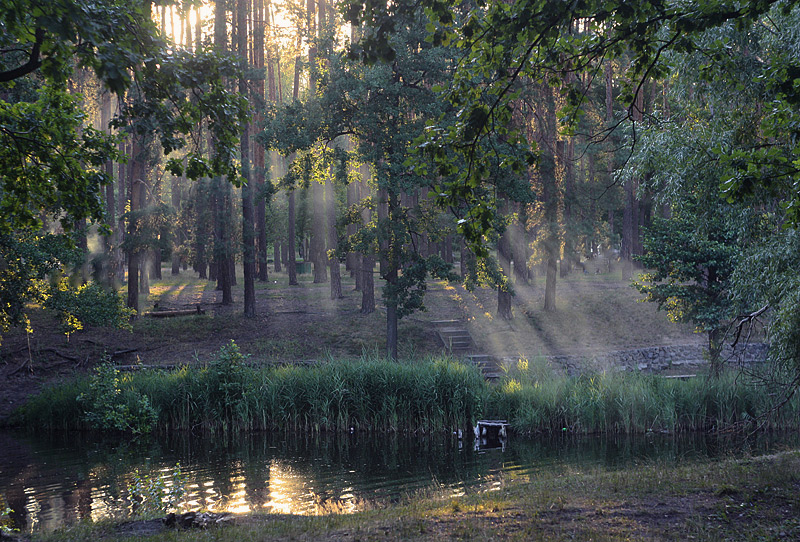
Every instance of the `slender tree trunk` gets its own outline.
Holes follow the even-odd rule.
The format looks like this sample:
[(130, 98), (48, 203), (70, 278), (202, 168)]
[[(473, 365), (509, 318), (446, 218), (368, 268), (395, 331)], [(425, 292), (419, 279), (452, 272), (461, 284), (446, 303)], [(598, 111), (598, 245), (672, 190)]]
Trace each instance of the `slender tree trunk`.
[(273, 243), (273, 250), (274, 268), (275, 272), (281, 272), (282, 268), (281, 267), (281, 261), (282, 257), (281, 250), (281, 242), (276, 238)]
[[(229, 253), (230, 235), (229, 221), (230, 215), (228, 211), (230, 204), (229, 197), (230, 191), (228, 186), (223, 186), (223, 180), (216, 176), (212, 181), (212, 191), (215, 195), (214, 200), (215, 218), (214, 222), (215, 230), (214, 236), (215, 242), (214, 254), (217, 280), (217, 289), (222, 291), (222, 304), (227, 305), (232, 303), (231, 279), (229, 261), (230, 257)], [(216, 2), (215, 9), (214, 44), (217, 52), (224, 54), (227, 50), (227, 28), (225, 2)]]
[[(506, 283), (498, 286), (498, 301), (497, 312), (499, 317), (509, 320), (513, 318), (512, 307), (512, 295), (510, 289), (511, 265), (510, 260), (511, 256), (510, 235), (509, 228), (506, 228), (499, 239), (498, 246), (498, 257), (501, 269), (505, 277)], [(508, 200), (504, 199), (502, 206), (504, 215), (508, 213)]]
[[(137, 137), (133, 135), (133, 144), (131, 149), (129, 182), (130, 204), (130, 210), (128, 224), (128, 236), (134, 238), (138, 235), (139, 224), (138, 213), (141, 207), (142, 195), (144, 184), (144, 152)], [(137, 246), (128, 248), (128, 265), (127, 306), (139, 312), (139, 279), (140, 253)]]
[(330, 271), (330, 287), (331, 299), (339, 299), (343, 297), (341, 281), (340, 266), (339, 260), (334, 251), (338, 244), (338, 239), (336, 227), (336, 202), (333, 172), (331, 171), (326, 183), (326, 208), (328, 232), (328, 242), (330, 253), (329, 261)]
[(374, 257), (369, 255), (362, 255), (361, 260), (362, 265), (361, 272), (361, 290), (362, 294), (361, 313), (368, 314), (375, 311), (374, 278)]
[(298, 285), (296, 263), (296, 252), (295, 211), (295, 190), (290, 189), (288, 196), (288, 222), (287, 245), (288, 255), (287, 268), (289, 279), (289, 285)]
[(468, 253), (465, 240), (463, 237), (459, 237), (460, 269), (460, 274), (463, 282), (467, 275), (468, 264)]
[(574, 219), (573, 206), (575, 197), (574, 190), (574, 140), (573, 136), (565, 136), (568, 138), (564, 141), (562, 161), (564, 172), (563, 217), (564, 231), (564, 256), (562, 264), (562, 278), (572, 271), (579, 259), (576, 254), (576, 237)]
[[(244, 180), (241, 191), (242, 203), (243, 274), (244, 278), (244, 316), (249, 317), (255, 317), (255, 292), (254, 287), (256, 262), (255, 245), (253, 187), (251, 183), (250, 164), (250, 124), (245, 124), (242, 128), (240, 151), (241, 163), (241, 174)], [(238, 0), (237, 9), (237, 23), (238, 53), (242, 62), (247, 61), (247, 29), (248, 9), (250, 4), (248, 0)], [(241, 73), (238, 84), (239, 93), (248, 97), (248, 88), (244, 73)]]
[(314, 273), (313, 283), (323, 283), (328, 280), (327, 273), (329, 262), (326, 256), (325, 237), (325, 228), (326, 216), (324, 204), (324, 188), (322, 184), (312, 181), (310, 193), (312, 200), (312, 225), (310, 255), (313, 262)]
[[(180, 273), (180, 260), (179, 249), (182, 239), (183, 232), (175, 228), (173, 231), (173, 238), (171, 258), (171, 275), (177, 275)], [(181, 178), (172, 176), (171, 197), (171, 204), (176, 214), (178, 215), (181, 204)]]
[[(117, 221), (116, 226), (118, 249), (116, 254), (117, 258), (118, 277), (120, 282), (126, 282), (126, 276), (127, 254), (122, 249), (127, 234), (126, 215), (126, 209), (130, 200), (130, 175), (132, 163), (130, 159), (127, 164), (122, 162), (117, 163), (118, 178), (117, 187), (117, 204), (116, 211)], [(132, 156), (130, 148), (130, 138), (127, 138), (119, 143), (119, 151), (122, 156)]]
[[(399, 279), (400, 253), (402, 248), (399, 244), (399, 240), (390, 231), (389, 238), (386, 242), (386, 256), (385, 269), (386, 273), (384, 276), (387, 283), (387, 289), (392, 292), (396, 291)], [(392, 295), (385, 299), (387, 312), (387, 355), (392, 360), (397, 361), (398, 357), (398, 302), (396, 297)], [(400, 220), (399, 211), (399, 197), (395, 191), (383, 189), (386, 200), (386, 212), (389, 222), (393, 224)]]
[(557, 132), (556, 111), (552, 88), (546, 86), (543, 90), (545, 111), (543, 117), (544, 125), (541, 130), (545, 143), (546, 150), (542, 155), (540, 165), (540, 175), (542, 186), (542, 197), (544, 204), (544, 218), (545, 238), (544, 242), (546, 266), (546, 276), (544, 306), (544, 310), (551, 311), (556, 309), (556, 292), (557, 270), (560, 253), (560, 241), (558, 233), (558, 189), (556, 145)]
[[(267, 174), (266, 168), (265, 149), (261, 144), (255, 143), (254, 148), (254, 164), (256, 185), (255, 212), (256, 216), (258, 275), (258, 280), (264, 282), (268, 281), (268, 246), (266, 216), (266, 199), (263, 195), (265, 191)], [(265, 66), (265, 29), (268, 12), (264, 7), (264, 0), (255, 0), (254, 6), (255, 10), (253, 54), (255, 68), (263, 74)], [(254, 81), (254, 92), (257, 96), (256, 103), (265, 99), (265, 81), (259, 78)], [(255, 126), (260, 126), (264, 116), (259, 109), (254, 118)], [(270, 87), (270, 94), (267, 99), (271, 103), (275, 103), (274, 82)]]
[[(349, 209), (353, 208), (357, 203), (357, 184), (354, 181), (346, 186), (347, 208)], [(348, 252), (346, 256), (346, 268), (350, 273), (350, 277), (356, 277), (358, 266), (356, 253), (352, 252)], [(350, 239), (357, 231), (357, 225), (353, 223), (347, 224), (346, 234)], [(352, 146), (351, 145), (348, 139), (348, 147)], [(359, 289), (357, 284), (356, 290)]]
[[(628, 280), (632, 277), (632, 258), (635, 254), (639, 235), (639, 203), (636, 196), (636, 192), (639, 184), (637, 178), (633, 177), (625, 180), (625, 206), (623, 216), (623, 233), (621, 251), (621, 257), (623, 260), (623, 279)], [(639, 123), (643, 118), (643, 94), (640, 89), (636, 96), (631, 114), (632, 119), (635, 123)]]
[[(374, 267), (375, 259), (373, 255), (365, 253), (360, 255), (361, 267), (361, 273), (362, 313), (372, 313), (375, 309), (374, 280)], [(369, 167), (365, 164), (361, 170), (362, 175), (360, 183), (359, 198), (364, 199), (369, 196), (367, 186), (367, 180), (371, 174)], [(368, 208), (362, 211), (362, 228), (371, 222), (371, 212)]]
[(195, 265), (201, 279), (208, 279), (207, 271), (208, 265), (207, 259), (206, 242), (209, 236), (208, 217), (208, 179), (203, 178), (196, 181), (195, 188), (195, 237), (194, 241), (195, 253)]
[(527, 244), (527, 234), (524, 225), (523, 209), (519, 208), (522, 206), (516, 205), (518, 218), (508, 225), (510, 257), (513, 262), (513, 274), (517, 282), (521, 282), (527, 284), (529, 280), (528, 265), (528, 259), (526, 250)]
[[(288, 196), (288, 225), (287, 232), (288, 258), (287, 267), (290, 285), (298, 285), (296, 265), (296, 241), (295, 193), (295, 189), (290, 189)], [(299, 93), (301, 62), (300, 54), (298, 53), (295, 62), (292, 96), (294, 101), (299, 100)], [(298, 31), (297, 40), (297, 47), (299, 52), (302, 44), (301, 34)], [(294, 159), (293, 155), (290, 164)]]
[[(106, 222), (112, 229), (112, 233), (103, 237), (104, 241), (104, 251), (105, 259), (104, 280), (110, 285), (114, 285), (119, 272), (116, 265), (117, 259), (115, 254), (118, 246), (116, 222), (116, 206), (114, 172), (114, 163), (110, 159), (105, 165), (105, 173), (109, 178), (109, 182), (106, 186), (105, 197), (106, 195)], [(110, 133), (109, 124), (111, 117), (111, 96), (109, 92), (104, 92), (102, 98), (101, 123), (101, 128), (105, 133)]]

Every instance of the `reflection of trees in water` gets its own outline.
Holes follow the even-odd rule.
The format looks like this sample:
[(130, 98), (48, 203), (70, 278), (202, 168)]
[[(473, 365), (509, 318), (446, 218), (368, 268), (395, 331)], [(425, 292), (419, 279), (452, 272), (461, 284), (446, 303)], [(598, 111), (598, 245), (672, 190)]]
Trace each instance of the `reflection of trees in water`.
[[(0, 482), (6, 502), (15, 510), (14, 521), (23, 531), (48, 530), (81, 518), (127, 517), (133, 509), (128, 489), (135, 468), (144, 476), (164, 476), (167, 484), (177, 461), (187, 480), (187, 493), (182, 502), (184, 509), (197, 509), (308, 514), (349, 512), (398, 500), (419, 490), (456, 488), (457, 492), (481, 484), (497, 483), (493, 475), (501, 472), (532, 473), (545, 468), (550, 470), (575, 466), (619, 467), (635, 460), (683, 460), (694, 457), (717, 457), (743, 450), (742, 440), (732, 436), (722, 437), (699, 434), (642, 436), (634, 438), (619, 436), (566, 436), (528, 441), (512, 437), (505, 452), (498, 450), (474, 451), (470, 440), (460, 447), (455, 437), (422, 435), (295, 435), (256, 434), (224, 438), (202, 439), (180, 434), (164, 440), (119, 441), (86, 439), (84, 435), (18, 439), (0, 433), (0, 443), (4, 450)], [(761, 436), (744, 447), (749, 453), (765, 453), (780, 443), (797, 445), (798, 435)]]

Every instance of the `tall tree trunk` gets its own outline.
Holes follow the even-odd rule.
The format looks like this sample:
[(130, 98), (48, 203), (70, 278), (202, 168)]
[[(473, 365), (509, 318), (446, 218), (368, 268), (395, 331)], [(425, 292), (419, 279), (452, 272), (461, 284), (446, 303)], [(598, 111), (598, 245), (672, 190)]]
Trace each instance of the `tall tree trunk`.
[(288, 253), (287, 268), (289, 279), (289, 285), (298, 285), (296, 262), (296, 239), (295, 224), (296, 220), (295, 213), (295, 190), (290, 189), (288, 195), (288, 218), (287, 247)]
[(325, 228), (326, 218), (324, 196), (324, 188), (322, 184), (312, 181), (310, 193), (312, 200), (312, 225), (310, 251), (310, 255), (313, 262), (313, 283), (323, 283), (328, 281), (327, 270), (329, 263), (326, 253)]
[[(266, 183), (266, 171), (265, 148), (257, 142), (254, 146), (254, 154), (255, 184), (257, 195), (255, 202), (255, 216), (257, 235), (258, 280), (264, 282), (268, 280), (268, 248), (266, 216), (266, 200), (264, 196)], [(264, 0), (255, 0), (254, 40), (253, 49), (254, 66), (260, 73), (264, 73), (265, 63), (265, 29), (268, 12), (264, 7)], [(265, 99), (265, 87), (263, 79), (257, 78), (254, 82), (257, 103)], [(254, 118), (255, 125), (260, 126), (264, 116), (259, 109)], [(275, 103), (274, 88), (274, 82), (270, 87), (270, 94), (267, 99), (271, 103)]]
[[(288, 200), (288, 221), (287, 236), (288, 254), (289, 258), (287, 264), (290, 285), (297, 285), (296, 254), (296, 228), (295, 189), (289, 189)], [(295, 59), (292, 95), (295, 102), (299, 99), (300, 71), (301, 69), (301, 60), (299, 52), (302, 44), (301, 34), (298, 31), (297, 40), (297, 44), (298, 54)], [(290, 160), (290, 164), (294, 159), (294, 154)]]
[[(375, 311), (374, 278), (374, 266), (375, 260), (374, 256), (368, 253), (360, 254), (361, 270), (361, 279), (360, 284), (362, 296), (362, 307), (361, 312), (366, 314)], [(368, 179), (371, 174), (369, 166), (363, 164), (360, 171), (362, 172), (359, 190), (359, 198), (363, 200), (369, 196), (368, 183)], [(368, 209), (364, 209), (361, 214), (363, 228), (371, 222), (371, 211)]]
[[(394, 293), (398, 286), (401, 247), (393, 232), (389, 232), (389, 238), (386, 243), (386, 273), (384, 277), (387, 283), (387, 290)], [(398, 300), (393, 294), (385, 298), (387, 313), (387, 354), (390, 359), (396, 361), (398, 357)], [(399, 198), (397, 193), (393, 190), (384, 189), (387, 199), (386, 204), (387, 208), (386, 212), (389, 222), (393, 224), (400, 220)]]
[[(513, 318), (512, 307), (512, 295), (510, 289), (511, 265), (510, 261), (511, 253), (510, 231), (507, 227), (500, 237), (498, 244), (498, 258), (502, 272), (505, 277), (505, 284), (498, 286), (498, 299), (497, 314), (502, 318), (509, 320)], [(503, 214), (508, 214), (508, 201), (504, 198), (502, 205)]]
[(340, 264), (337, 256), (334, 252), (338, 244), (338, 239), (336, 227), (336, 203), (333, 170), (326, 181), (326, 209), (328, 232), (328, 242), (330, 254), (329, 260), (330, 272), (330, 287), (331, 299), (339, 299), (343, 297), (340, 270)]
[(151, 268), (150, 278), (153, 280), (159, 280), (163, 279), (161, 270), (162, 254), (162, 249), (153, 249), (151, 252)]
[[(117, 258), (118, 278), (120, 282), (126, 282), (126, 276), (127, 254), (121, 248), (125, 240), (127, 228), (126, 223), (126, 209), (130, 200), (130, 175), (132, 162), (130, 159), (127, 164), (121, 161), (117, 165), (118, 176), (117, 189), (117, 203), (116, 211), (117, 221), (115, 229), (117, 234), (116, 238), (118, 243)], [(125, 138), (120, 142), (118, 147), (119, 151), (122, 156), (133, 156), (130, 147), (130, 138)]]
[[(346, 190), (347, 208), (350, 209), (354, 207), (358, 202), (357, 191), (357, 183), (352, 182), (347, 185)], [(358, 274), (356, 271), (359, 265), (357, 261), (357, 257), (356, 253), (351, 251), (347, 253), (345, 267), (350, 273), (351, 278), (355, 278)], [(348, 223), (346, 229), (346, 235), (350, 238), (357, 233), (357, 225), (353, 223)], [(356, 290), (358, 290), (360, 285), (360, 279), (358, 279)], [(348, 140), (348, 146), (351, 144)]]
[[(115, 254), (117, 250), (118, 242), (118, 238), (116, 224), (116, 205), (114, 175), (114, 162), (110, 160), (105, 163), (105, 173), (109, 178), (109, 182), (106, 186), (105, 196), (106, 198), (106, 223), (112, 228), (112, 233), (103, 237), (104, 241), (104, 253), (105, 257), (104, 276), (104, 280), (110, 285), (114, 285), (119, 272), (116, 265), (117, 258)], [(111, 117), (111, 94), (105, 91), (102, 96), (101, 123), (101, 128), (105, 133), (110, 133), (109, 124)]]
[(209, 206), (209, 188), (208, 179), (202, 178), (196, 181), (194, 188), (195, 214), (195, 236), (194, 240), (195, 258), (195, 266), (200, 279), (207, 279), (208, 260), (207, 259), (206, 241), (209, 236), (208, 212)]
[(562, 278), (570, 273), (579, 260), (576, 251), (576, 226), (574, 222), (573, 206), (575, 198), (574, 189), (574, 178), (575, 174), (574, 161), (574, 140), (573, 136), (566, 136), (563, 146), (563, 154), (560, 159), (563, 165), (564, 175), (563, 216), (564, 232), (564, 255), (562, 263)]
[[(215, 229), (214, 238), (215, 242), (214, 255), (217, 279), (217, 289), (222, 291), (222, 304), (227, 305), (233, 302), (232, 296), (230, 270), (229, 263), (230, 257), (229, 252), (230, 236), (229, 219), (230, 191), (227, 182), (216, 176), (212, 181), (212, 191), (215, 195), (214, 200)], [(217, 52), (223, 54), (227, 53), (227, 28), (225, 2), (220, 1), (215, 4), (214, 46)]]
[(518, 218), (513, 221), (508, 227), (510, 257), (513, 262), (513, 274), (517, 282), (528, 283), (529, 279), (527, 250), (527, 235), (524, 223), (523, 208), (518, 204), (516, 205)]
[(281, 267), (281, 244), (279, 240), (275, 239), (273, 243), (273, 250), (274, 268), (275, 272), (281, 272), (282, 268)]
[(466, 278), (468, 270), (468, 252), (465, 240), (463, 237), (459, 236), (460, 269), (460, 273), (462, 281)]
[[(639, 203), (636, 196), (639, 182), (637, 178), (632, 177), (625, 180), (625, 206), (623, 214), (623, 234), (621, 248), (621, 257), (623, 261), (623, 269), (622, 273), (623, 279), (628, 280), (632, 277), (632, 259), (636, 252), (639, 234)], [(638, 124), (643, 118), (643, 94), (640, 88), (635, 98), (631, 113), (632, 120)]]
[(544, 205), (544, 219), (545, 237), (544, 242), (546, 266), (546, 275), (544, 305), (544, 310), (549, 311), (556, 310), (556, 292), (557, 270), (560, 253), (560, 241), (558, 231), (558, 208), (559, 210), (556, 145), (557, 132), (556, 109), (553, 94), (554, 90), (550, 87), (543, 87), (545, 112), (542, 119), (544, 125), (540, 130), (545, 142), (539, 170), (542, 187), (542, 197)]
[(150, 271), (152, 267), (152, 256), (151, 251), (145, 251), (147, 250), (141, 252), (139, 271), (139, 289), (141, 294), (146, 295), (150, 295)]
[[(250, 126), (247, 122), (242, 128), (240, 151), (241, 163), (241, 174), (244, 180), (241, 191), (242, 205), (243, 270), (244, 280), (244, 316), (249, 317), (255, 317), (255, 292), (254, 288), (256, 263), (255, 248), (253, 189), (250, 172)], [(247, 63), (247, 22), (250, 2), (246, 0), (238, 0), (237, 9), (237, 25), (238, 53), (241, 61)], [(248, 96), (247, 82), (244, 73), (241, 73), (238, 84), (239, 92), (244, 96)]]
[(362, 295), (361, 314), (369, 314), (375, 311), (374, 278), (374, 264), (375, 260), (373, 256), (364, 254), (360, 257), (361, 265), (361, 291)]
[(454, 263), (453, 252), (453, 239), (452, 235), (446, 235), (444, 243), (444, 258), (445, 262), (452, 265)]
[[(131, 148), (129, 181), (130, 207), (128, 225), (128, 238), (137, 238), (139, 227), (138, 213), (141, 209), (142, 195), (144, 184), (145, 170), (145, 160), (143, 146), (135, 134), (132, 138), (133, 143)], [(128, 265), (127, 306), (139, 312), (139, 284), (140, 252), (136, 246), (130, 246), (128, 250)]]
[[(178, 275), (180, 272), (180, 262), (179, 247), (182, 241), (183, 231), (177, 228), (173, 229), (173, 240), (171, 258), (171, 275)], [(173, 176), (172, 178), (171, 195), (171, 204), (177, 215), (180, 212), (181, 200), (181, 178)]]

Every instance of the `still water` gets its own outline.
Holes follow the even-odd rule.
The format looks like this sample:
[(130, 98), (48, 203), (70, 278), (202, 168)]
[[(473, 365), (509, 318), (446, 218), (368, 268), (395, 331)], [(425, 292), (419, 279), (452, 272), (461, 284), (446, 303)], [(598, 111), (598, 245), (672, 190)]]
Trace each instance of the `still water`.
[(186, 491), (180, 501), (181, 508), (244, 513), (255, 511), (294, 514), (346, 513), (389, 504), (418, 491), (431, 489), (454, 495), (496, 489), (507, 479), (519, 476), (535, 476), (539, 471), (572, 468), (620, 468), (632, 463), (653, 460), (672, 462), (748, 454), (757, 455), (800, 446), (798, 435), (764, 436), (752, 440), (704, 435), (654, 435), (639, 437), (570, 437), (532, 440), (512, 437), (504, 448), (475, 448), (470, 438), (461, 443), (453, 436), (393, 436), (356, 434), (352, 435), (302, 437), (266, 434), (242, 436), (231, 439), (204, 439), (185, 436), (159, 440), (91, 440), (79, 434), (38, 437), (0, 432), (0, 510), (11, 507), (14, 526), (24, 532), (48, 531), (81, 519), (128, 518), (137, 510), (137, 495), (130, 488), (138, 473), (139, 479), (160, 480), (165, 489), (172, 485), (175, 467), (179, 462)]

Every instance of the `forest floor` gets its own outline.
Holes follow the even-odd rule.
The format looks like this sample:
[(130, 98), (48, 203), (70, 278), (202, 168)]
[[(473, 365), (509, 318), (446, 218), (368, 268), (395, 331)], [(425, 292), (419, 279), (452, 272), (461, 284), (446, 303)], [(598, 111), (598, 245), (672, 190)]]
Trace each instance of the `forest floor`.
[[(299, 274), (299, 286), (289, 286), (286, 273), (271, 273), (270, 281), (256, 283), (256, 318), (248, 319), (242, 315), (242, 277), (233, 290), (234, 303), (224, 307), (214, 283), (198, 279), (190, 270), (173, 277), (165, 265), (162, 280), (151, 281), (149, 294), (140, 296), (141, 313), (157, 310), (205, 309), (205, 315), (164, 318), (140, 317), (131, 331), (91, 328), (66, 336), (56, 318), (35, 308), (30, 311), (33, 333), (15, 329), (3, 337), (0, 358), (0, 420), (44, 384), (90, 368), (107, 355), (119, 364), (174, 365), (208, 362), (221, 347), (233, 339), (253, 363), (292, 363), (329, 358), (355, 358), (363, 355), (380, 356), (385, 350), (385, 310), (381, 305), (381, 282), (376, 278), (377, 311), (369, 315), (360, 314), (361, 293), (354, 290), (354, 280), (343, 270), (343, 299), (331, 300), (329, 283), (313, 284), (311, 274)], [(538, 355), (583, 354), (657, 346), (702, 343), (703, 336), (693, 333), (690, 326), (671, 323), (653, 304), (637, 302), (641, 297), (618, 272), (605, 274), (575, 273), (558, 281), (556, 311), (543, 311), (544, 277), (537, 277), (530, 285), (515, 284), (514, 317), (510, 322), (496, 316), (496, 291), (489, 289), (466, 290), (460, 285), (430, 282), (425, 299), (426, 310), (400, 320), (400, 358), (417, 359), (445, 353), (432, 321), (457, 319), (463, 321), (475, 343), (473, 353), (532, 358)]]

